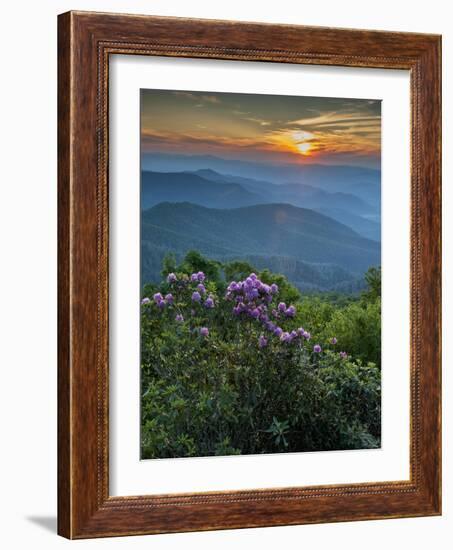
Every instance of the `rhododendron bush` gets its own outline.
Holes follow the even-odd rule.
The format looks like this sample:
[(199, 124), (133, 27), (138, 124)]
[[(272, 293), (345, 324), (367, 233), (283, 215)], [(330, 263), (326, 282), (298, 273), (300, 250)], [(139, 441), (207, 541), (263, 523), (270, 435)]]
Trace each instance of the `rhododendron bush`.
[[(161, 285), (145, 285), (141, 303), (142, 458), (156, 458), (374, 448), (380, 446), (380, 297), (367, 294), (341, 307), (318, 298), (303, 297), (280, 275), (251, 271), (236, 279), (223, 279), (215, 269), (192, 271), (193, 265), (186, 261), (172, 271), (164, 270)], [(355, 342), (360, 336), (360, 326), (367, 335), (367, 342)]]

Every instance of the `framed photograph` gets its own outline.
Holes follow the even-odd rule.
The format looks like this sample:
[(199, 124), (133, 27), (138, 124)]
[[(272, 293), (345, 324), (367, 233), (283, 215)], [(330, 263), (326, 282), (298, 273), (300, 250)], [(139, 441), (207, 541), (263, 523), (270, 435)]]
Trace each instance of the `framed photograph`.
[(77, 12), (59, 15), (58, 195), (59, 212), (58, 531), (67, 539), (435, 515), (441, 514), (441, 383), (440, 374), (441, 224), (440, 37), (433, 35)]

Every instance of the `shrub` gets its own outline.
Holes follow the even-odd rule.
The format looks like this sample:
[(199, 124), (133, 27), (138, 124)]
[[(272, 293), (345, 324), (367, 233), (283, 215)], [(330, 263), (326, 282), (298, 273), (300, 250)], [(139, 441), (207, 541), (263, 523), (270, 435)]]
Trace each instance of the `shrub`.
[(381, 363), (381, 303), (379, 298), (374, 302), (361, 301), (357, 303), (351, 304), (345, 308), (334, 311), (321, 332), (322, 337), (327, 337), (331, 334), (335, 334), (342, 345), (354, 357), (364, 362), (372, 362), (380, 367)]
[[(340, 310), (318, 299), (293, 303), (288, 298), (299, 299), (299, 293), (282, 277), (266, 271), (259, 274), (251, 273), (242, 280), (224, 283), (213, 266), (194, 256), (190, 262), (183, 262), (176, 272), (165, 270), (165, 278), (159, 286), (147, 285), (142, 301), (141, 348), (142, 434), (142, 458), (249, 454), (379, 447), (380, 443), (380, 371), (376, 364), (367, 362), (366, 353), (372, 356), (375, 351), (371, 344), (358, 345), (352, 338), (358, 325), (375, 322), (379, 311), (374, 304), (363, 305), (351, 304)], [(211, 268), (212, 280), (202, 269), (186, 272), (189, 267), (203, 265)]]

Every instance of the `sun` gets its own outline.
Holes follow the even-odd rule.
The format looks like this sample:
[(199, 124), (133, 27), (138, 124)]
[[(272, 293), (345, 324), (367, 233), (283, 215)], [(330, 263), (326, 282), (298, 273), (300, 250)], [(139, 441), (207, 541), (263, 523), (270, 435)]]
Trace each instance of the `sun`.
[(292, 132), (291, 136), (293, 145), (297, 152), (305, 156), (309, 156), (313, 148), (313, 144), (314, 134), (310, 132), (303, 130), (299, 130)]
[(268, 143), (275, 147), (276, 146), (280, 152), (290, 153), (294, 156), (298, 156), (301, 161), (301, 157), (309, 157), (316, 156), (318, 149), (319, 142), (315, 134), (306, 130), (298, 129), (299, 130), (283, 131), (278, 131), (272, 134), (268, 135)]
[(296, 146), (300, 153), (301, 153), (304, 155), (308, 155), (311, 149), (312, 149), (312, 145), (308, 142), (301, 142), (303, 143), (298, 143)]

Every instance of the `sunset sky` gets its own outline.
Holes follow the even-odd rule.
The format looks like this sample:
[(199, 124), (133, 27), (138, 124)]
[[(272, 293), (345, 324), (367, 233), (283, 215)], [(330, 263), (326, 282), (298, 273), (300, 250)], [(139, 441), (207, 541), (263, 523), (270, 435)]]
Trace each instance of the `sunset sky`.
[(379, 168), (381, 148), (381, 104), (379, 100), (331, 98), (202, 92), (149, 90), (141, 90), (141, 113), (142, 153), (157, 152), (199, 155), (208, 154), (230, 159), (278, 163), (298, 163), (343, 164)]

